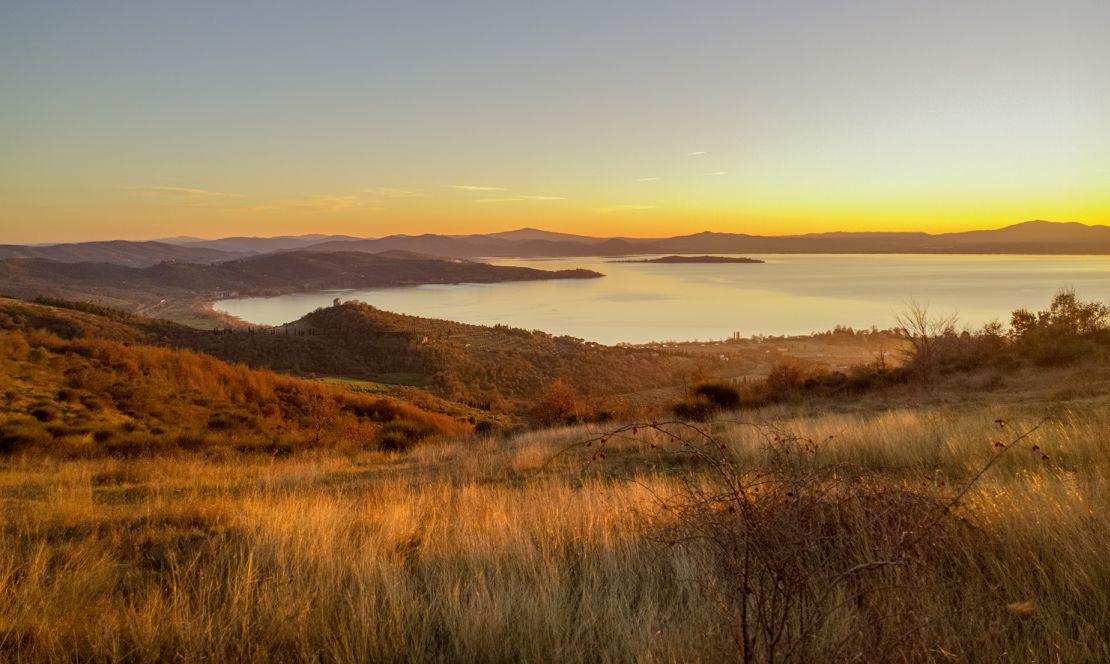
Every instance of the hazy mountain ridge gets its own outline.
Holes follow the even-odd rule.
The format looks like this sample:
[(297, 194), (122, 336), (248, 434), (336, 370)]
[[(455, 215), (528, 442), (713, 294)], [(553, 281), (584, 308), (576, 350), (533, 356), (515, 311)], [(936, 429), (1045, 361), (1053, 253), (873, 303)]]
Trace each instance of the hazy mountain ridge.
[(453, 235), (428, 233), (416, 235), (399, 234), (376, 238), (316, 234), (272, 237), (232, 237), (210, 240), (181, 237), (149, 242), (107, 241), (36, 246), (28, 245), (0, 245), (0, 258), (39, 258), (64, 262), (105, 262), (144, 268), (164, 261), (212, 263), (261, 254), (302, 251), (323, 252), (353, 252), (373, 254), (396, 251), (441, 258), (626, 256), (642, 254), (764, 253), (888, 253), (1063, 254), (1110, 255), (1110, 226), (1036, 220), (994, 229), (932, 234), (923, 232), (841, 231), (774, 236), (705, 231), (688, 235), (658, 238), (618, 237), (595, 237), (525, 228), (497, 233)]
[(519, 229), (486, 234), (491, 237), (513, 241), (532, 240), (563, 241), (593, 243), (600, 240), (596, 237), (567, 233), (549, 231), (530, 227), (525, 227)]
[(934, 234), (919, 232), (836, 232), (773, 236), (705, 231), (689, 235), (664, 238), (605, 238), (552, 233), (529, 228), (493, 234), (457, 235), (399, 235), (352, 241), (333, 241), (309, 247), (321, 251), (376, 251), (399, 249), (450, 257), (544, 257), (613, 256), (662, 253), (970, 253), (997, 254), (1110, 254), (1110, 227), (1085, 225), (1075, 222), (1054, 222), (1035, 220), (998, 229)]
[(145, 267), (165, 261), (173, 261), (195, 263), (212, 263), (234, 259), (243, 256), (245, 252), (220, 250), (215, 248), (185, 246), (156, 241), (135, 242), (122, 240), (72, 243), (38, 246), (20, 245), (0, 245), (0, 260), (15, 258), (40, 259), (68, 263), (99, 262), (136, 267)]
[(176, 243), (186, 247), (214, 249), (224, 251), (247, 253), (265, 253), (277, 251), (289, 251), (301, 249), (316, 244), (329, 241), (348, 241), (361, 239), (353, 236), (341, 235), (310, 234), (295, 236), (257, 237), (242, 236), (222, 238), (209, 240), (201, 239), (184, 239)]

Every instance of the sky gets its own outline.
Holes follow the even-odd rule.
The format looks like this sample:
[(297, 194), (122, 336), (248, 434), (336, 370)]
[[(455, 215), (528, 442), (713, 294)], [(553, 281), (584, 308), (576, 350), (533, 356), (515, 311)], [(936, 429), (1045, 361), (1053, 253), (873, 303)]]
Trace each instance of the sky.
[(923, 230), (933, 232), (998, 227), (1034, 218), (1110, 224), (1110, 3), (1105, 0), (658, 1), (400, 0), (376, 2), (191, 2), (11, 0), (0, 5), (0, 242), (25, 243), (194, 236), (491, 232), (526, 226), (597, 235), (662, 236), (709, 230), (771, 234), (849, 230)]

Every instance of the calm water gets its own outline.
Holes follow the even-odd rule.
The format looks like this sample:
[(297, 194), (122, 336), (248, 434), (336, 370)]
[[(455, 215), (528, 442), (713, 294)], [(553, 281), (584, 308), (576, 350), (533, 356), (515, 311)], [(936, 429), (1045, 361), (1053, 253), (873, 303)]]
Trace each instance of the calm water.
[(1084, 299), (1110, 299), (1110, 257), (795, 255), (764, 255), (765, 264), (681, 265), (608, 263), (605, 258), (490, 261), (548, 269), (582, 267), (606, 274), (602, 279), (490, 284), (443, 285), (296, 294), (277, 297), (217, 301), (215, 308), (256, 324), (282, 324), (296, 319), (318, 307), (330, 305), (333, 298), (358, 299), (389, 311), (487, 325), (500, 323), (607, 343), (726, 338), (737, 331), (746, 336), (757, 334), (799, 334), (829, 329), (838, 325), (891, 327), (895, 315), (911, 297), (939, 312), (957, 312), (962, 322), (977, 325), (995, 318), (1007, 323), (1010, 311), (1018, 307), (1043, 308), (1057, 289), (1071, 285)]

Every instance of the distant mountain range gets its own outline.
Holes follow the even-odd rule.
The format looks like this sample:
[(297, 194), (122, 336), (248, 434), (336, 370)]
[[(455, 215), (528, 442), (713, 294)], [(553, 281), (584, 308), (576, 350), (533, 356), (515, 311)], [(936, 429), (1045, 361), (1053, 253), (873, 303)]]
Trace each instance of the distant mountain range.
[(190, 247), (155, 241), (134, 242), (121, 240), (47, 245), (0, 245), (0, 260), (16, 258), (49, 260), (66, 263), (98, 262), (135, 267), (144, 267), (167, 261), (203, 264), (231, 260), (248, 254), (241, 251), (228, 251), (205, 247)]
[(766, 253), (924, 253), (947, 254), (1110, 254), (1110, 227), (1036, 220), (993, 230), (935, 234), (919, 232), (838, 232), (777, 236), (707, 232), (667, 238), (602, 238), (550, 232), (529, 228), (501, 233), (465, 235), (397, 235), (363, 240), (332, 240), (304, 247), (310, 251), (356, 251), (375, 252), (398, 249), (440, 256), (465, 258), (488, 257), (541, 257), (622, 256), (643, 254)]
[(244, 254), (297, 250), (316, 244), (332, 241), (347, 241), (361, 239), (351, 236), (337, 235), (307, 234), (309, 235), (266, 237), (230, 237), (212, 240), (188, 237), (167, 238), (158, 241), (196, 249), (212, 249), (228, 252), (236, 252)]
[(306, 251), (327, 252), (342, 252), (357, 251), (371, 253), (395, 250), (402, 250), (443, 257), (462, 258), (497, 257), (549, 257), (616, 256), (649, 253), (663, 253), (664, 249), (654, 243), (622, 238), (585, 238), (574, 240), (544, 238), (533, 234), (542, 232), (533, 232), (518, 239), (509, 239), (492, 235), (453, 236), (429, 234), (415, 236), (397, 235), (381, 238), (350, 241), (330, 241), (305, 247)]
[(1110, 226), (1036, 220), (1017, 224), (998, 229), (936, 234), (920, 232), (835, 232), (777, 236), (708, 232), (666, 238), (592, 237), (527, 228), (491, 234), (449, 235), (443, 234), (399, 235), (371, 238), (317, 234), (273, 237), (233, 237), (211, 240), (183, 237), (147, 242), (109, 241), (36, 246), (24, 245), (0, 245), (0, 260), (11, 258), (36, 258), (64, 262), (103, 262), (142, 268), (165, 262), (209, 264), (255, 255), (296, 251), (382, 254), (397, 251), (433, 257), (469, 259), (487, 257), (615, 257), (648, 254), (845, 253), (1016, 254), (1067, 254), (1110, 255)]
[(1008, 226), (1001, 229), (935, 234), (916, 232), (882, 232), (860, 233), (835, 232), (785, 236), (761, 236), (707, 232), (662, 240), (646, 240), (673, 253), (713, 252), (718, 253), (913, 253), (948, 254), (1110, 254), (1110, 227), (1099, 225), (1091, 226), (1072, 222), (1064, 223), (1036, 220)]

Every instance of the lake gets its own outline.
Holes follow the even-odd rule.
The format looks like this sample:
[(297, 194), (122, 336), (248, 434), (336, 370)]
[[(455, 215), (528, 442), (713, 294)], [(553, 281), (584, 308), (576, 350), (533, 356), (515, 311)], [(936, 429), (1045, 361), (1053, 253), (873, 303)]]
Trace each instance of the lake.
[(304, 293), (265, 298), (247, 298), (218, 301), (214, 308), (252, 323), (272, 325), (290, 322), (319, 307), (330, 305), (334, 298), (357, 299), (389, 311), (484, 325), (503, 324), (584, 338), (603, 343), (723, 339), (737, 332), (745, 336), (803, 334), (844, 325), (859, 328), (893, 326), (895, 314), (911, 299), (928, 304), (932, 312), (957, 312), (962, 323), (976, 326), (996, 318), (1006, 323), (1013, 308), (1045, 308), (1056, 291), (1070, 285), (1082, 299), (1110, 300), (1110, 257), (1076, 256), (867, 255), (806, 255), (750, 255), (767, 261), (762, 264), (670, 264), (612, 263), (606, 258), (580, 258), (489, 260), (493, 264), (529, 266), (542, 269), (587, 268), (607, 275), (601, 279), (446, 285)]

